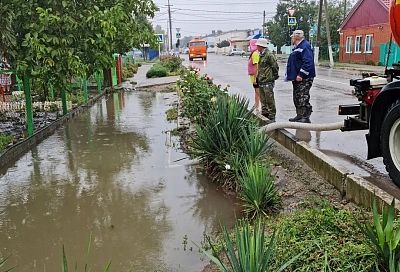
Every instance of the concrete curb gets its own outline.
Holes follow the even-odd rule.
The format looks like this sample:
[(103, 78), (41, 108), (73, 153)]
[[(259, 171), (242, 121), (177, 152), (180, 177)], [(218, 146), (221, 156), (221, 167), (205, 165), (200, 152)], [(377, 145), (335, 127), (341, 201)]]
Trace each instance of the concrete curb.
[(175, 84), (177, 82), (177, 78), (176, 80), (170, 82), (160, 83), (144, 85), (138, 85), (140, 86), (136, 85), (135, 87), (137, 91), (138, 90), (154, 87), (158, 87), (167, 86), (173, 84)]
[(67, 114), (61, 117), (52, 123), (45, 127), (41, 129), (36, 131), (33, 135), (18, 143), (5, 150), (0, 156), (0, 169), (4, 169), (10, 166), (23, 155), (29, 151), (33, 147), (37, 145), (45, 139), (51, 135), (60, 127), (76, 116), (89, 108), (103, 96), (107, 95), (107, 92), (103, 92), (102, 94), (97, 94), (94, 98), (90, 99), (88, 103), (80, 106), (76, 108)]
[[(400, 202), (387, 192), (361, 177), (354, 175), (348, 170), (336, 164), (336, 162), (320, 151), (311, 147), (305, 142), (297, 140), (296, 137), (285, 129), (280, 129), (270, 133), (270, 137), (290, 151), (305, 162), (311, 168), (337, 189), (342, 195), (346, 199), (360, 206), (370, 209), (373, 199), (377, 200), (378, 207), (382, 208), (384, 206), (390, 205), (393, 199), (395, 199), (395, 208), (400, 211)], [(266, 120), (257, 115), (257, 116), (264, 124)]]
[[(346, 71), (359, 72), (368, 72), (379, 73), (383, 73), (384, 71), (384, 67), (378, 66), (364, 67), (353, 67), (339, 66), (335, 66), (335, 67), (331, 69), (338, 70)], [(326, 68), (330, 68), (329, 64), (319, 64), (318, 67)]]

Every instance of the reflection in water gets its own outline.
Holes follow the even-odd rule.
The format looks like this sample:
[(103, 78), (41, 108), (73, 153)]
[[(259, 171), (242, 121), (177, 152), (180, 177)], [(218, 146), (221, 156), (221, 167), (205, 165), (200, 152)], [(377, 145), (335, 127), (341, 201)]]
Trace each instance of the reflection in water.
[(305, 142), (309, 143), (311, 140), (312, 139), (311, 134), (309, 130), (297, 129), (296, 128), (295, 137), (298, 139)]
[[(165, 145), (165, 136), (162, 132), (175, 127), (162, 119), (171, 100), (172, 94), (134, 93), (129, 95), (115, 94), (99, 103), (42, 143), (21, 159), (0, 178), (0, 241), (2, 254), (11, 254), (10, 264), (18, 264), (18, 271), (59, 271), (62, 244), (66, 247), (68, 259), (79, 264), (90, 263), (93, 271), (99, 271), (111, 258), (113, 271), (199, 271), (203, 264), (197, 251), (183, 251), (182, 238), (186, 235), (189, 240), (199, 244), (203, 237), (203, 232), (214, 232), (220, 224), (233, 222), (235, 206), (232, 200), (221, 195), (211, 183), (190, 167), (168, 168), (168, 159), (175, 160), (186, 156), (179, 151)], [(89, 237), (92, 232), (93, 238), (91, 255), (87, 260), (85, 253)]]
[[(140, 105), (143, 111), (146, 115), (151, 113), (155, 99), (157, 94), (155, 93), (142, 93), (137, 96), (140, 102)], [(150, 96), (154, 99), (149, 99), (149, 97)]]

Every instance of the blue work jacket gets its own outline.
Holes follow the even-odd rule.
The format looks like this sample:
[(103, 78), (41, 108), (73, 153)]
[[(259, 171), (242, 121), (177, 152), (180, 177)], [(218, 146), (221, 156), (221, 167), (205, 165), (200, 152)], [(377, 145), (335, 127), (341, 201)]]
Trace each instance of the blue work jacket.
[(304, 78), (302, 79), (314, 78), (316, 75), (314, 61), (313, 48), (312, 50), (311, 46), (308, 41), (304, 40), (294, 47), (292, 52), (289, 57), (287, 65), (287, 69), (286, 78), (289, 81), (295, 81), (297, 76)]

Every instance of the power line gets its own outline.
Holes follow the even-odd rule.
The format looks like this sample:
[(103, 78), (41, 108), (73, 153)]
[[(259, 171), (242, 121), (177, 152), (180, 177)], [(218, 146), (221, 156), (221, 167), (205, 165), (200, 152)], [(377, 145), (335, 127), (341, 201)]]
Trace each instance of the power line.
[(234, 6), (241, 5), (261, 5), (269, 3), (275, 3), (275, 1), (257, 2), (233, 3), (214, 2), (204, 2), (196, 1), (196, 3), (175, 3), (178, 5), (182, 5), (186, 6), (188, 5), (192, 6), (195, 5), (199, 5), (203, 6), (206, 4), (211, 6), (228, 5), (236, 5)]
[[(231, 14), (263, 14), (260, 12), (255, 12), (237, 11), (227, 11), (209, 10), (191, 9), (179, 8), (175, 8), (175, 10), (193, 11), (202, 12), (216, 13)], [(276, 12), (272, 12), (270, 13), (274, 13)]]
[[(187, 15), (189, 16), (202, 18), (211, 19), (232, 20), (249, 20), (249, 17), (231, 17), (227, 18), (227, 17), (222, 18), (218, 16), (218, 17), (203, 16), (198, 14), (194, 14), (179, 12), (175, 12), (175, 14), (182, 15)], [(236, 14), (232, 14), (232, 15), (237, 16)], [(250, 18), (253, 19), (255, 18)]]

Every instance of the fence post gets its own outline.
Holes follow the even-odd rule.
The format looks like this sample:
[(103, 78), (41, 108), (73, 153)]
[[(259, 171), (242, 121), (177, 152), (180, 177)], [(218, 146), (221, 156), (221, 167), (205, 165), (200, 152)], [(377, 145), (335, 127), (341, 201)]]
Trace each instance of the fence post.
[(66, 115), (68, 112), (67, 103), (66, 92), (64, 88), (61, 91), (62, 106), (63, 110), (63, 115)]
[(95, 73), (95, 76), (97, 85), (98, 93), (101, 94), (102, 92), (102, 83), (103, 73), (99, 71)]
[(84, 97), (84, 102), (87, 103), (88, 103), (88, 81), (86, 78), (82, 80), (82, 84)]
[(32, 102), (30, 84), (30, 78), (27, 72), (25, 72), (23, 79), (23, 83), (25, 95), (26, 111), (26, 116), (27, 130), (28, 136), (32, 136), (34, 131), (33, 115), (32, 106)]

